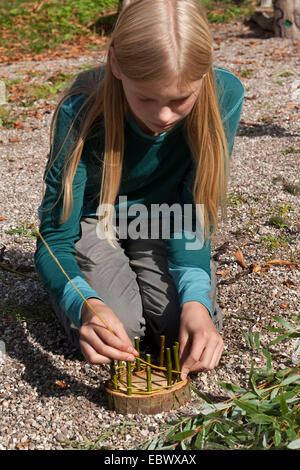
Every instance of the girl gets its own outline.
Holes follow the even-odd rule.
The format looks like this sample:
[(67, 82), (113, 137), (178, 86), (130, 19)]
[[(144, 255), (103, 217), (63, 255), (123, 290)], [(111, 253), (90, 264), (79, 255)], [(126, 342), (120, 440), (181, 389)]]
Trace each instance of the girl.
[[(217, 226), (220, 203), (224, 215), (229, 159), (240, 116), (243, 98), (243, 86), (232, 73), (212, 66), (212, 40), (207, 23), (197, 0), (138, 0), (128, 2), (119, 16), (110, 41), (106, 65), (80, 74), (60, 102), (52, 120), (51, 149), (44, 177), (46, 189), (39, 211), (42, 240), (38, 238), (35, 259), (38, 274), (50, 296), (53, 307), (73, 344), (79, 345), (84, 356), (91, 363), (108, 363), (113, 359), (133, 361), (138, 354), (132, 344), (134, 337), (141, 337), (153, 350), (158, 347), (161, 335), (166, 335), (166, 346), (171, 346), (175, 340), (180, 340), (180, 359), (183, 380), (190, 372), (212, 369), (219, 363), (223, 348), (220, 311), (216, 303), (216, 290), (214, 268), (210, 260), (211, 237)], [(189, 228), (177, 222), (190, 221)], [(47, 244), (55, 256), (61, 267), (50, 254)], [(159, 207), (159, 215), (151, 209)], [(184, 208), (193, 209), (185, 215)]]

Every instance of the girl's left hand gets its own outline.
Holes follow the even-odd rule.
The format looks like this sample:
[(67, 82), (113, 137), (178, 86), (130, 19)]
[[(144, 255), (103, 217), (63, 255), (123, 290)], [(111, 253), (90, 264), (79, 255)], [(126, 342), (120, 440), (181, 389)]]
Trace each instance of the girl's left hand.
[(223, 341), (214, 324), (208, 311), (200, 302), (191, 301), (184, 304), (182, 309), (179, 335), (180, 349), (179, 353), (181, 368), (181, 379), (184, 380), (189, 373), (201, 370), (211, 370), (217, 366), (221, 357), (224, 347)]

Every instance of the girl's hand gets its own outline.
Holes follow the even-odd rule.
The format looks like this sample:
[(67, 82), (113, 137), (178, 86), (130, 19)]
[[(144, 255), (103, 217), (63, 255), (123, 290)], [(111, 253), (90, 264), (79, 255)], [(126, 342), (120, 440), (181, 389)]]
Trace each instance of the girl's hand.
[(82, 325), (79, 330), (80, 338), (80, 347), (84, 356), (90, 364), (110, 363), (112, 359), (127, 361), (134, 361), (138, 353), (134, 348), (131, 341), (128, 336), (122, 323), (110, 308), (97, 298), (91, 298), (87, 301), (101, 317), (113, 332), (109, 331), (97, 316), (93, 312), (86, 303), (83, 305), (81, 315)]
[(200, 302), (191, 301), (184, 304), (182, 310), (179, 336), (180, 346), (180, 360), (182, 373), (181, 378), (183, 381), (189, 373), (201, 370), (210, 370), (218, 365), (224, 347), (224, 343), (215, 326), (208, 311)]

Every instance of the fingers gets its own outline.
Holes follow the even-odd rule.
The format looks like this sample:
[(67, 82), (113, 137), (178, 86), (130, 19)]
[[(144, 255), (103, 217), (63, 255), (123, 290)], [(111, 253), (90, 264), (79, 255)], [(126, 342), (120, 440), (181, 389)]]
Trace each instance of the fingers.
[(212, 370), (217, 366), (219, 362), (224, 348), (224, 344), (220, 336), (215, 338), (210, 338), (210, 341), (205, 341), (203, 337), (201, 338), (194, 337), (192, 344), (189, 346), (188, 341), (186, 341), (182, 352), (181, 380), (185, 380), (187, 376), (190, 372), (195, 372), (201, 370)]
[[(112, 338), (111, 332), (109, 338), (106, 338), (104, 334), (101, 339), (94, 330), (86, 328), (81, 333), (80, 343), (82, 352), (88, 361), (93, 364), (108, 363), (113, 359), (133, 362), (135, 359), (134, 348), (131, 346), (125, 345), (116, 337)], [(107, 339), (111, 341), (106, 342)]]
[(133, 346), (122, 324), (116, 320), (112, 331), (110, 331), (96, 318), (93, 319), (80, 327), (80, 346), (83, 354), (88, 361), (93, 364), (108, 363), (113, 359), (133, 362), (138, 353)]

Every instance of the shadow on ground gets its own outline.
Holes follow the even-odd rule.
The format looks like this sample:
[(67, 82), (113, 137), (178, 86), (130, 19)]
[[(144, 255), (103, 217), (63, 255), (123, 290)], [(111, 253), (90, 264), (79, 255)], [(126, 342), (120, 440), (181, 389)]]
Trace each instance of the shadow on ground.
[[(6, 278), (12, 276), (18, 281), (22, 280), (24, 291), (29, 292), (28, 300), (24, 303), (15, 295), (10, 281), (8, 286), (3, 286), (0, 307), (0, 339), (5, 342), (6, 353), (9, 358), (16, 360), (25, 367), (22, 377), (41, 397), (82, 396), (100, 406), (104, 405), (103, 393), (99, 393), (103, 385), (100, 379), (100, 374), (93, 375), (93, 371), (89, 370), (89, 376), (94, 387), (84, 383), (88, 377), (79, 367), (79, 378), (72, 374), (72, 364), (64, 368), (64, 362), (69, 361), (74, 361), (74, 371), (78, 369), (78, 363), (82, 368), (85, 364), (85, 360), (81, 352), (73, 347), (68, 341), (67, 337), (62, 327), (57, 321), (48, 296), (39, 281), (20, 276), (22, 273), (37, 279), (35, 268), (24, 264), (28, 257), (25, 253), (8, 250), (5, 254), (5, 259), (1, 261), (1, 265), (5, 265), (10, 269), (14, 269), (18, 273), (7, 272)], [(17, 259), (18, 263), (7, 262), (10, 259)], [(95, 380), (99, 387), (95, 386)]]

